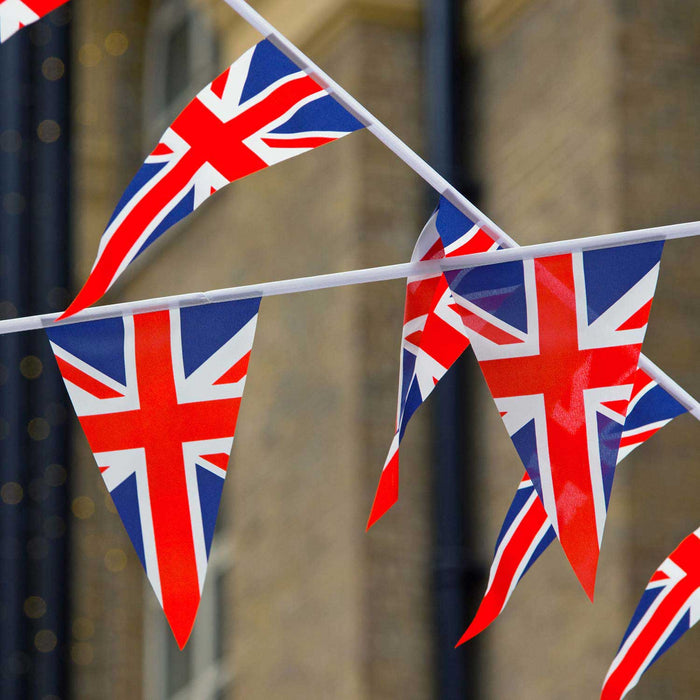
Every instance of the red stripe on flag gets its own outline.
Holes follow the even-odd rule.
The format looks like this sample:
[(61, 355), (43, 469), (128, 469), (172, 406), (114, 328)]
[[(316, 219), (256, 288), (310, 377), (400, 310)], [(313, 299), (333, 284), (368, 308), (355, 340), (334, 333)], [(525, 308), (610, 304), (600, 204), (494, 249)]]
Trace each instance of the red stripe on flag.
[(250, 359), (251, 352), (249, 352), (231, 368), (221, 376), (218, 380), (213, 383), (216, 385), (220, 385), (234, 383), (238, 382), (246, 376)]
[(421, 260), (425, 261), (428, 260), (440, 259), (445, 257), (444, 249), (441, 238), (438, 238), (428, 251), (422, 256)]
[(432, 302), (441, 279), (443, 275), (439, 275), (416, 281), (412, 281), (407, 284), (404, 318), (404, 324), (414, 319), (425, 315), (430, 311)]
[(642, 370), (638, 368), (635, 374), (632, 393), (630, 398), (630, 402), (636, 398), (638, 394), (651, 384), (654, 384), (654, 380)]
[(164, 143), (159, 143), (156, 147), (151, 153), (151, 156), (169, 155), (173, 153), (172, 149)]
[(226, 453), (218, 453), (214, 454), (202, 455), (202, 458), (210, 462), (224, 471), (227, 470), (230, 455)]
[(66, 0), (23, 0), (24, 3), (38, 15), (41, 17), (47, 14), (59, 6), (68, 1)]
[(459, 313), (465, 326), (470, 329), (473, 330), (483, 337), (499, 345), (505, 345), (525, 342), (524, 341), (502, 330), (468, 310), (456, 304), (450, 304), (450, 308)]
[(367, 525), (367, 531), (398, 501), (399, 475), (399, 453), (397, 449), (396, 451), (382, 472), (371, 511)]
[(230, 68), (228, 68), (211, 83), (211, 91), (218, 97), (222, 99), (229, 76)]
[(329, 143), (337, 139), (337, 137), (303, 137), (291, 139), (287, 138), (277, 138), (269, 137), (262, 139), (263, 143), (271, 147), (280, 148), (305, 148), (312, 149)]
[(60, 358), (56, 355), (56, 360), (61, 374), (65, 381), (68, 381), (95, 397), (99, 399), (119, 398), (125, 395), (111, 388)]
[(643, 327), (648, 323), (648, 319), (653, 299), (649, 301), (642, 307), (625, 322), (617, 328), (618, 331), (627, 330), (635, 330)]
[[(163, 608), (180, 648), (184, 647), (192, 628), (199, 603), (200, 595), (191, 522), (189, 516), (189, 503), (182, 448), (183, 435), (179, 434), (177, 421), (172, 410), (178, 403), (172, 368), (163, 365), (163, 357), (171, 357), (169, 312), (156, 312), (134, 316), (136, 365), (143, 421), (141, 429), (149, 434), (146, 449), (150, 503), (162, 591)], [(162, 414), (153, 410), (159, 403), (163, 408)], [(154, 440), (159, 440), (158, 448), (153, 449)]]
[(405, 338), (405, 341), (418, 347), (420, 346), (421, 339), (423, 335), (423, 331), (418, 331), (411, 334)]
[(650, 430), (638, 433), (628, 436), (623, 435), (620, 442), (620, 448), (627, 446), (636, 444), (640, 444), (644, 442), (656, 433), (661, 428), (656, 428)]
[(629, 400), (619, 400), (615, 401), (602, 402), (602, 405), (612, 411), (622, 416), (626, 415), (627, 408), (629, 404)]
[(495, 242), (491, 237), (482, 230), (480, 228), (469, 240), (459, 247), (449, 252), (448, 257), (485, 252), (489, 251), (494, 246)]
[(438, 316), (430, 316), (425, 328), (421, 348), (447, 370), (451, 366), (470, 344), (468, 338)]

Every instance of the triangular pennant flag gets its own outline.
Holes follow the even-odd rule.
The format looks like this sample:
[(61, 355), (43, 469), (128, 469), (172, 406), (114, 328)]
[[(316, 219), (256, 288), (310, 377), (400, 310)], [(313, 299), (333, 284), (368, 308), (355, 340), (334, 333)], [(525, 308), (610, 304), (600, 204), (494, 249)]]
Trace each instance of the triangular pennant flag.
[(656, 571), (650, 580), (634, 614), (615, 658), (608, 672), (602, 689), (601, 700), (620, 700), (636, 686), (643, 673), (690, 629), (700, 620), (700, 527), (681, 542)]
[[(456, 646), (462, 644), (486, 629), (502, 612), (520, 580), (539, 557), (557, 537), (530, 478), (526, 473), (522, 479), (499, 534), (485, 594), (472, 622)], [(674, 418), (688, 411), (642, 370), (638, 368), (617, 457), (618, 464), (633, 450), (643, 443)]]
[(22, 28), (37, 21), (44, 16), (68, 0), (0, 0), (0, 43), (4, 42)]
[[(430, 394), (440, 380), (469, 345), (469, 341), (459, 315), (453, 308), (452, 298), (444, 274), (409, 277), (407, 281), (399, 377), (399, 391), (395, 432), (382, 472), (367, 526), (368, 530), (398, 500), (399, 445), (411, 417)], [(498, 246), (487, 234), (445, 199), (441, 197), (439, 205), (420, 234), (411, 258), (412, 262), (495, 250)]]
[(200, 601), (217, 514), (246, 377), (245, 372), (237, 372), (227, 381), (221, 381), (243, 360), (247, 364), (253, 344), (260, 299), (255, 298), (50, 327), (47, 332), (68, 392), (108, 489), (181, 649), (190, 635)]
[(249, 50), (196, 96), (170, 126), (124, 193), (102, 237), (93, 269), (83, 287), (62, 317), (70, 316), (98, 300), (132, 261), (173, 225), (188, 215), (214, 193), (228, 184), (260, 170), (335, 140), (364, 126), (323, 88), (269, 41), (265, 40)]
[(586, 593), (592, 597), (610, 490), (627, 407), (656, 284), (663, 244), (655, 242), (496, 264), (446, 274), (484, 376), (509, 433), (566, 554)]

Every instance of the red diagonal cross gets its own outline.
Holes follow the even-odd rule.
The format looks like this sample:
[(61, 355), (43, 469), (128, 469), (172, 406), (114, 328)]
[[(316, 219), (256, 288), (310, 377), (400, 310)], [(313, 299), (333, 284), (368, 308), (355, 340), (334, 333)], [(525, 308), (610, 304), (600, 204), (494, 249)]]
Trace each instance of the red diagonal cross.
[[(267, 163), (249, 148), (244, 141), (286, 113), (302, 100), (323, 90), (314, 80), (305, 75), (284, 83), (265, 98), (226, 122), (222, 122), (215, 114), (198, 99), (194, 100), (173, 123), (171, 128), (189, 144), (191, 150), (187, 153), (191, 160), (192, 176), (204, 162), (208, 162), (230, 182), (241, 178), (266, 167)], [(212, 84), (212, 91), (222, 97), (226, 79), (222, 76)]]
[(588, 596), (593, 597), (599, 547), (589, 462), (584, 401), (584, 390), (633, 383), (641, 345), (629, 345), (607, 348), (579, 349), (572, 258), (571, 254), (536, 260), (535, 265), (539, 322), (539, 354), (529, 357), (481, 361), (480, 365), (494, 399), (540, 394), (544, 396), (551, 472), (561, 544)]
[(161, 583), (163, 607), (181, 649), (189, 637), (199, 603), (200, 596), (183, 454), (183, 443), (234, 436), (240, 398), (221, 399), (191, 403), (178, 403), (172, 367), (169, 312), (163, 311), (134, 316), (136, 371), (138, 385), (139, 409), (103, 415), (81, 416), (80, 421), (94, 453), (139, 448), (145, 448), (147, 474), (156, 550)]
[[(83, 287), (64, 315), (68, 315), (95, 302), (107, 291), (120, 266), (144, 231), (158, 215), (188, 184), (203, 165), (208, 162), (231, 183), (266, 167), (267, 163), (245, 145), (244, 140), (263, 129), (267, 125), (285, 114), (302, 100), (323, 90), (313, 79), (305, 75), (285, 82), (263, 99), (224, 123), (196, 97), (177, 118), (171, 128), (189, 145), (189, 149), (178, 161), (131, 210), (105, 247)], [(228, 70), (212, 83), (212, 91), (221, 97), (228, 75)]]

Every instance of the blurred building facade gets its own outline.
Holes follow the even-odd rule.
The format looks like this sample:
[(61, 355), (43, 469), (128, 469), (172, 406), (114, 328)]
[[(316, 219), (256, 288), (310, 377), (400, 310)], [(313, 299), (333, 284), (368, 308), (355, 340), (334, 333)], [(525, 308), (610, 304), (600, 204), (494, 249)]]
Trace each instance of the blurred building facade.
[[(430, 406), (414, 417), (403, 442), (401, 501), (369, 534), (363, 529), (393, 428), (404, 284), (400, 281), (264, 299), (203, 601), (190, 645), (179, 653), (75, 421), (74, 455), (70, 466), (70, 588), (65, 659), (70, 697), (150, 699), (261, 698), (446, 699), (436, 606), (437, 521)], [(461, 5), (462, 113), (458, 177), (490, 217), (522, 244), (699, 219), (694, 185), (700, 175), (700, 82), (699, 7), (661, 0), (469, 0)], [(144, 298), (405, 261), (436, 198), (413, 173), (364, 131), (228, 186), (145, 254), (110, 295), (110, 301)], [(595, 698), (646, 581), (657, 565), (698, 523), (694, 473), (700, 440), (693, 418), (680, 417), (624, 462), (613, 492), (594, 607), (590, 605), (556, 544), (528, 573), (500, 620), (477, 640), (454, 651), (450, 660), (465, 668), (466, 698)], [(168, 123), (194, 93), (261, 37), (219, 0), (72, 0), (72, 249), (74, 287), (87, 277), (102, 230), (123, 190)], [(429, 155), (425, 15), (432, 7), (417, 0), (257, 0), (255, 7), (418, 152)], [(454, 558), (471, 563), (471, 581), (487, 569), (501, 523), (522, 469), (473, 363), (466, 363), (471, 400), (462, 427), (477, 438), (467, 463), (469, 519), (477, 540)], [(694, 364), (700, 333), (692, 323), (699, 295), (690, 240), (669, 243), (644, 352), (693, 394), (700, 395)], [(699, 636), (691, 631), (641, 681), (634, 698), (695, 698), (700, 691)], [(457, 570), (457, 589), (466, 593), (465, 573)], [(463, 601), (467, 614), (479, 603), (474, 596)]]
[[(75, 440), (82, 452), (75, 491), (95, 504), (95, 513), (75, 526), (75, 617), (94, 621), (95, 633), (89, 640), (75, 640), (73, 686), (76, 695), (159, 698), (258, 697), (429, 697), (433, 691), (429, 473), (426, 423), (417, 421), (408, 444), (401, 509), (369, 538), (363, 528), (393, 427), (403, 284), (370, 286), (264, 299), (200, 616), (185, 653), (177, 651), (117, 516), (112, 512), (83, 440)], [(137, 298), (348, 269), (408, 259), (428, 205), (420, 181), (369, 134), (361, 133), (237, 183), (184, 223), (125, 283), (118, 298)], [(108, 211), (167, 125), (194, 93), (261, 38), (223, 3), (82, 3), (74, 5), (76, 44), (76, 217), (76, 280), (88, 272)], [(411, 143), (421, 144), (420, 7), (414, 3), (274, 2), (257, 6), (352, 92), (369, 102)], [(125, 52), (115, 57), (108, 52), (117, 32)]]

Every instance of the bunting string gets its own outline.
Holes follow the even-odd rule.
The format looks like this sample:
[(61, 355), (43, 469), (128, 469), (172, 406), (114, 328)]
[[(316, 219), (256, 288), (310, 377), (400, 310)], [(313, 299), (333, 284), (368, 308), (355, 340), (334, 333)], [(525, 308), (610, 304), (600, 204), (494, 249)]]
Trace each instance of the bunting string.
[(265, 296), (274, 296), (418, 276), (438, 274), (445, 271), (472, 268), (507, 262), (559, 255), (579, 251), (595, 250), (637, 243), (687, 238), (700, 235), (700, 221), (677, 224), (545, 243), (440, 259), (396, 264), (226, 288), (216, 290), (175, 295), (87, 308), (64, 321), (57, 321), (61, 314), (55, 313), (0, 320), (0, 335), (40, 329), (55, 325), (118, 317), (126, 314), (147, 312), (194, 306), (215, 302), (237, 300)]

